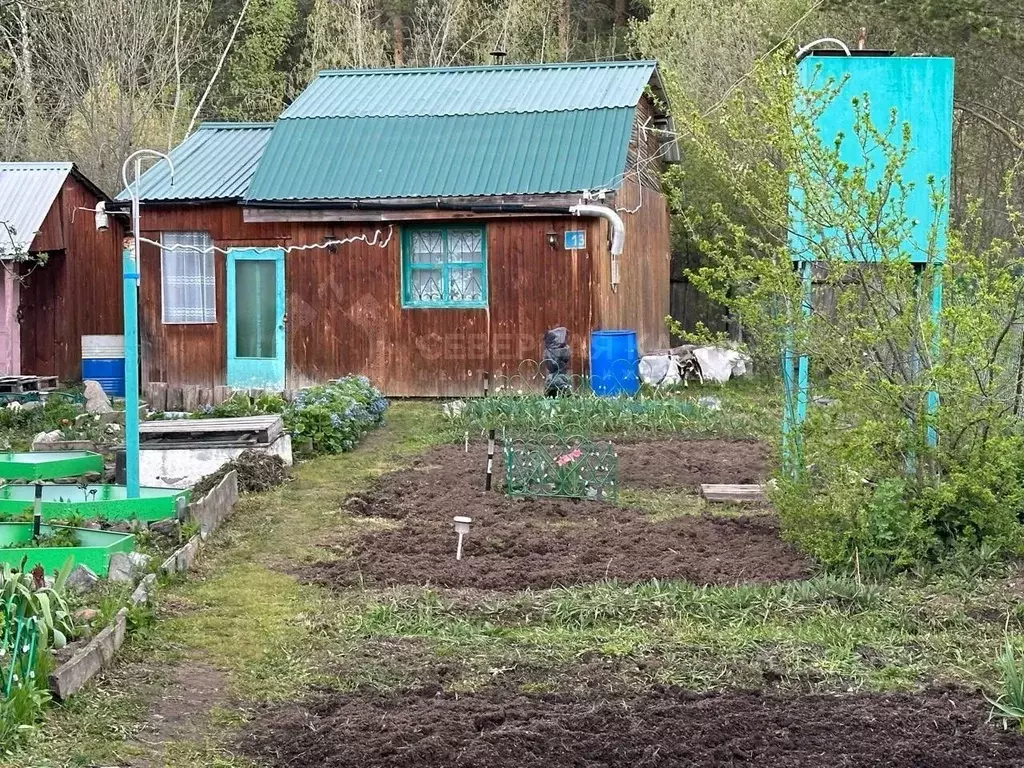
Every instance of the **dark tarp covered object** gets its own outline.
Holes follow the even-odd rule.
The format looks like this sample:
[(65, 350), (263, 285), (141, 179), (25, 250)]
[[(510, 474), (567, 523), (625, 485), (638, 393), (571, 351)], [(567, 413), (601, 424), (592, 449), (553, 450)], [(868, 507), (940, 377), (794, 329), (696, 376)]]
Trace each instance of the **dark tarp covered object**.
[(558, 327), (547, 332), (544, 338), (544, 349), (542, 367), (545, 377), (545, 394), (551, 397), (566, 393), (571, 390), (571, 376), (570, 372), (571, 350), (568, 343), (569, 331), (564, 327)]

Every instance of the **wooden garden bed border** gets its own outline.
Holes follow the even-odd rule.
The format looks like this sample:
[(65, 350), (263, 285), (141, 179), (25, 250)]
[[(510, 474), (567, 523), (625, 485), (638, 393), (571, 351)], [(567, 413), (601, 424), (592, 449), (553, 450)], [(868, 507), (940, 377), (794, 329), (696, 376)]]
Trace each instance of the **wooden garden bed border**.
[[(51, 674), (49, 678), (50, 692), (56, 700), (63, 701), (78, 691), (101, 670), (110, 665), (125, 639), (127, 628), (128, 606), (119, 609), (111, 623)], [(232, 513), (239, 497), (236, 471), (231, 471), (205, 497), (189, 506), (189, 516), (200, 524), (200, 533), (194, 536), (162, 563), (157, 572), (167, 575), (185, 573), (194, 565), (203, 543)], [(129, 606), (135, 607), (149, 603), (158, 574), (150, 574), (141, 579), (129, 599)]]

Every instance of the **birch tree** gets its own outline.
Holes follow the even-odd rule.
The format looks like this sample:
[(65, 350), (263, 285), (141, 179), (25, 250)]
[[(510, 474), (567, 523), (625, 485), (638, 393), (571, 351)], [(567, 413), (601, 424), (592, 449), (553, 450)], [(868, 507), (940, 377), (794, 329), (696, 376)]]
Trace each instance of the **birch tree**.
[(174, 126), (183, 117), (174, 110), (174, 102), (189, 98), (178, 85), (177, 74), (187, 72), (201, 53), (198, 34), (208, 6), (191, 2), (178, 16), (176, 4), (155, 0), (67, 0), (39, 16), (34, 33), (38, 79), (51, 114), (56, 116), (52, 139), (54, 151), (75, 161), (89, 177), (109, 191), (118, 190), (121, 160), (138, 146), (166, 146), (168, 136), (179, 134), (183, 126)]

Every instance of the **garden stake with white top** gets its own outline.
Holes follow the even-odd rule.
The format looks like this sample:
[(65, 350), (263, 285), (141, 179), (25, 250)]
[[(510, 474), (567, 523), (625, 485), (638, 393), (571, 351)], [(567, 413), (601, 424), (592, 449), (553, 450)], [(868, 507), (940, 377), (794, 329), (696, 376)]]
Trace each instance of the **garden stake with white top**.
[(488, 372), (483, 372), (483, 396), (486, 398), (489, 394), (489, 381), (490, 377)]
[(490, 491), (492, 486), (492, 481), (493, 461), (495, 445), (495, 436), (496, 430), (491, 429), (488, 434), (488, 455), (485, 490)]
[(469, 533), (472, 517), (457, 516), (453, 518), (454, 526), (458, 536), (456, 559), (461, 561), (463, 554), (463, 545), (464, 537)]
[(41, 534), (42, 508), (42, 498), (43, 484), (37, 482), (35, 485), (33, 523), (33, 537), (38, 538)]

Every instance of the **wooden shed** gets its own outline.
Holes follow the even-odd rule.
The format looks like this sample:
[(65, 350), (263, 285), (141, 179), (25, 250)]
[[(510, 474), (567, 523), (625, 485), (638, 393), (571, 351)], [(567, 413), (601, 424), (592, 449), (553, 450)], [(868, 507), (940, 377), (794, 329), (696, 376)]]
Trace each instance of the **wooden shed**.
[(107, 196), (70, 162), (24, 163), (0, 163), (0, 259), (3, 267), (0, 294), (0, 375), (56, 376), (64, 380), (79, 380), (81, 372), (81, 336), (122, 334), (121, 227), (112, 216), (107, 231), (97, 231), (94, 211), (100, 201), (109, 202)]
[[(209, 391), (217, 387), (293, 389), (350, 373), (366, 374), (390, 396), (458, 396), (479, 394), (483, 372), (511, 374), (541, 357), (543, 333), (557, 325), (569, 328), (576, 373), (587, 371), (589, 334), (594, 329), (634, 329), (643, 348), (666, 347), (665, 317), (669, 312), (669, 216), (658, 175), (677, 153), (657, 66), (652, 61), (424, 69), (324, 71), (273, 124), (205, 124), (173, 151), (173, 181), (166, 162), (152, 167), (141, 179), (143, 247), (140, 309), (143, 387), (167, 388), (173, 405), (183, 389)], [(613, 275), (609, 223), (602, 216), (574, 216), (569, 209), (583, 203), (616, 211), (626, 228), (618, 275)]]

